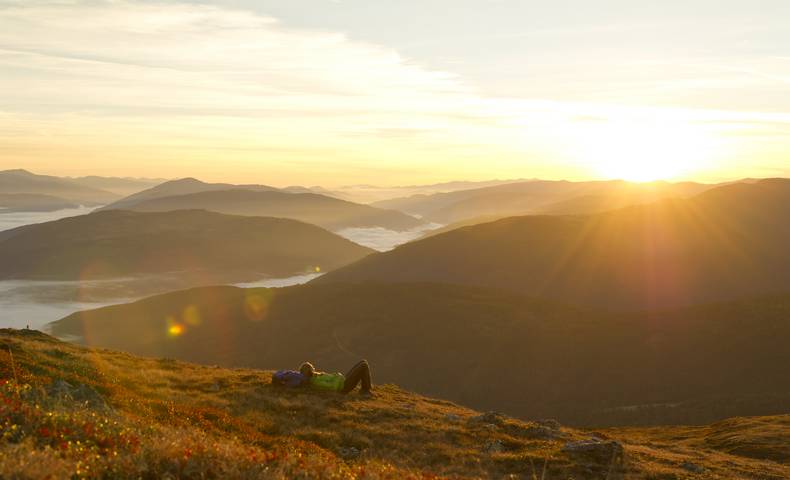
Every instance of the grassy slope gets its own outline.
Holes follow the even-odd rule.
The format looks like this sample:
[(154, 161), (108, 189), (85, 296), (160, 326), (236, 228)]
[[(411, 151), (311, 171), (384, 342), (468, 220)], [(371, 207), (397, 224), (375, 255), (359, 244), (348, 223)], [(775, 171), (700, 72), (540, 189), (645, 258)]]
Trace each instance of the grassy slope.
[(17, 228), (0, 234), (0, 278), (82, 279), (173, 272), (202, 272), (208, 283), (213, 274), (237, 273), (238, 280), (245, 280), (244, 276), (284, 276), (304, 273), (318, 266), (327, 271), (360, 259), (372, 251), (313, 225), (287, 219), (233, 216), (197, 210), (156, 213), (146, 213), (112, 210)]
[[(615, 438), (625, 447), (622, 459), (567, 451), (566, 443), (592, 438), (589, 432), (504, 418), (475, 422), (477, 413), (453, 404), (412, 394), (392, 385), (379, 386), (376, 398), (270, 387), (270, 372), (194, 365), (166, 359), (145, 359), (114, 351), (84, 349), (32, 331), (1, 330), (0, 341), (0, 473), (3, 478), (70, 478), (107, 476), (114, 478), (432, 478), (436, 475), (485, 478), (523, 478), (540, 477), (546, 463), (545, 479), (602, 479), (635, 478), (653, 479), (730, 478), (781, 479), (790, 475), (789, 456), (782, 442), (790, 428), (787, 417), (732, 420), (728, 423), (696, 429), (631, 429), (596, 432), (600, 438)], [(54, 387), (60, 379), (75, 387), (60, 392)], [(735, 434), (729, 442), (715, 443), (728, 432)], [(690, 473), (689, 464), (705, 470), (701, 474)]]
[[(494, 409), (525, 417), (552, 416), (564, 422), (584, 425), (705, 423), (730, 416), (783, 413), (790, 397), (790, 353), (784, 340), (790, 336), (790, 296), (767, 297), (651, 314), (611, 314), (587, 311), (482, 288), (434, 284), (362, 285), (312, 284), (281, 289), (200, 288), (159, 295), (129, 304), (76, 313), (52, 325), (55, 335), (79, 337), (91, 345), (113, 348), (149, 356), (166, 356), (203, 363), (261, 368), (294, 365), (308, 358), (328, 369), (343, 369), (363, 356), (372, 362), (379, 377), (414, 391), (446, 398), (477, 408)], [(168, 318), (185, 324), (185, 334), (174, 338), (167, 336)]]

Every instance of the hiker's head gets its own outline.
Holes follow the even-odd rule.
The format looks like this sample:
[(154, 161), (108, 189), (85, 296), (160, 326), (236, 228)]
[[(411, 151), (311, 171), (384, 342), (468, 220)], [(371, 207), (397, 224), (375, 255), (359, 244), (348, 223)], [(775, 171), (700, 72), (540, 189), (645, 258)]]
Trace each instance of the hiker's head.
[(301, 374), (307, 377), (312, 377), (315, 372), (315, 368), (312, 364), (308, 362), (304, 362), (300, 367), (299, 370)]

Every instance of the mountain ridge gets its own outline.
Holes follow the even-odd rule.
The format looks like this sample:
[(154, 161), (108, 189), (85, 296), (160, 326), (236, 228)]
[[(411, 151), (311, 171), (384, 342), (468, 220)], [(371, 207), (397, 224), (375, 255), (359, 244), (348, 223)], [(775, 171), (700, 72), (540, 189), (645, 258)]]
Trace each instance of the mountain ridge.
[[(423, 225), (422, 221), (395, 210), (385, 210), (313, 193), (286, 193), (278, 190), (234, 188), (228, 190), (224, 189), (168, 196), (143, 201), (123, 208), (136, 211), (162, 211), (197, 208), (235, 215), (284, 217), (298, 220), (332, 230), (355, 227), (381, 227), (398, 231), (408, 230)], [(107, 209), (116, 208), (111, 206)]]
[(672, 199), (590, 215), (538, 215), (506, 218), (487, 223), (464, 227), (405, 244), (389, 252), (376, 254), (315, 280), (319, 282), (399, 282), (420, 281), (454, 283), (492, 287), (573, 304), (624, 310), (661, 309), (790, 290), (790, 253), (784, 245), (790, 244), (790, 179), (770, 179), (759, 182), (728, 185), (709, 190), (689, 199)]
[(42, 194), (61, 198), (65, 200), (82, 204), (88, 206), (102, 205), (118, 199), (119, 195), (103, 190), (83, 185), (69, 179), (45, 175), (38, 175), (23, 169), (0, 171), (0, 193), (7, 194)]
[[(535, 214), (548, 214), (565, 203), (567, 214), (592, 213), (608, 209), (607, 203), (623, 206), (653, 202), (662, 198), (683, 197), (698, 193), (714, 186), (689, 182), (672, 183), (661, 181), (640, 184), (617, 180), (573, 182), (565, 180), (534, 180), (510, 183), (443, 193), (417, 195), (375, 202), (373, 206), (395, 209), (420, 216), (430, 221), (445, 224), (466, 221), (478, 217), (502, 217)], [(604, 201), (599, 206), (579, 205), (579, 198), (587, 196), (611, 198), (608, 202)], [(574, 206), (572, 200), (577, 200)]]
[(329, 270), (364, 256), (372, 251), (318, 227), (294, 220), (263, 217), (240, 217), (198, 210), (145, 213), (120, 210), (109, 210), (86, 215), (20, 227), (0, 233), (0, 278), (34, 278), (81, 280), (176, 272), (206, 275), (205, 282), (214, 277), (216, 282), (227, 274), (234, 274), (240, 281), (270, 276), (289, 276), (319, 269)]

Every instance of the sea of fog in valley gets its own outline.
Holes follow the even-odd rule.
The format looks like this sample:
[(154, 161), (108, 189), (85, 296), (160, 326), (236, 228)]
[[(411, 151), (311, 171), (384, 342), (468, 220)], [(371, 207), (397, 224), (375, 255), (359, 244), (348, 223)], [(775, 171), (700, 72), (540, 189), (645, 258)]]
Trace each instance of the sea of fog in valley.
[(430, 223), (414, 229), (398, 232), (379, 227), (367, 228), (348, 228), (336, 231), (335, 233), (356, 243), (382, 252), (391, 250), (397, 246), (417, 239), (421, 237), (427, 232), (442, 227), (442, 224), (434, 223)]
[[(24, 328), (28, 326), (33, 329), (46, 330), (46, 325), (78, 311), (137, 300), (144, 297), (164, 292), (197, 286), (196, 284), (186, 284), (177, 276), (160, 275), (106, 280), (78, 281), (48, 281), (0, 280), (0, 327)], [(241, 287), (283, 287), (304, 283), (315, 278), (321, 274), (308, 274), (282, 278), (269, 278), (256, 281), (234, 284)]]
[(88, 207), (83, 206), (76, 208), (64, 209), (48, 212), (22, 212), (4, 213), (0, 214), (0, 231), (6, 230), (29, 224), (40, 223), (57, 220), (64, 218), (87, 214), (93, 211), (96, 207)]
[[(46, 324), (60, 319), (77, 311), (133, 301), (151, 295), (202, 285), (196, 281), (186, 282), (180, 274), (101, 280), (79, 281), (52, 281), (0, 280), (0, 327), (46, 329)], [(381, 228), (350, 228), (335, 232), (352, 241), (379, 251), (388, 251), (399, 245), (421, 237), (426, 232), (442, 225), (431, 224), (413, 230), (398, 232)], [(50, 221), (89, 213), (95, 208), (82, 207), (74, 209), (67, 209), (51, 212), (29, 212), (0, 214), (0, 231), (29, 224)], [(281, 278), (263, 278), (237, 283), (227, 282), (242, 287), (283, 287), (305, 283), (321, 275), (321, 273), (310, 273)]]

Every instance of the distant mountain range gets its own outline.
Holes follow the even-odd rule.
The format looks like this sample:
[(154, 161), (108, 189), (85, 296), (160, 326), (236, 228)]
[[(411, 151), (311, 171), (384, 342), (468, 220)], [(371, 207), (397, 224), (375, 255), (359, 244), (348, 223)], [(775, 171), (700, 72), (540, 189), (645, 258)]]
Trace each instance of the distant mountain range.
[(492, 287), (572, 304), (622, 310), (651, 310), (725, 300), (765, 293), (790, 291), (790, 179), (770, 179), (752, 183), (734, 184), (716, 188), (686, 200), (669, 200), (592, 215), (568, 216), (533, 216), (513, 217), (454, 230), (402, 246), (390, 252), (374, 255), (322, 277), (318, 282), (439, 282)]
[[(107, 191), (82, 184), (74, 180), (51, 176), (37, 175), (22, 169), (0, 171), (0, 194), (47, 195), (52, 202), (52, 197), (65, 204), (79, 204), (87, 206), (103, 205), (119, 199), (119, 195)], [(30, 206), (33, 211), (41, 209), (41, 199), (30, 197)], [(16, 208), (21, 210), (26, 206), (21, 203), (17, 203)]]
[(430, 184), (418, 185), (386, 186), (363, 184), (341, 186), (333, 189), (334, 196), (361, 203), (370, 203), (419, 195), (429, 195), (481, 188), (512, 183), (520, 183), (528, 180), (522, 179), (493, 179), (495, 180), (471, 181), (452, 181)]
[[(282, 289), (241, 289), (233, 287), (213, 287), (174, 292), (129, 304), (76, 313), (52, 325), (52, 332), (91, 345), (123, 350), (150, 357), (165, 357), (226, 366), (285, 368), (309, 359), (319, 365), (346, 365), (365, 357), (371, 362), (378, 382), (395, 383), (424, 394), (437, 395), (477, 408), (502, 411), (525, 418), (556, 418), (564, 422), (587, 425), (701, 423), (735, 415), (784, 413), (790, 399), (790, 351), (785, 343), (790, 336), (790, 295), (782, 295), (649, 313), (615, 314), (569, 307), (506, 292), (474, 287), (422, 283), (402, 284), (310, 284)], [(203, 320), (174, 339), (163, 329), (162, 318), (171, 318), (188, 326), (187, 306)]]
[(167, 179), (138, 178), (126, 177), (116, 177), (94, 176), (74, 177), (65, 177), (65, 179), (70, 180), (81, 185), (103, 190), (119, 195), (127, 196), (168, 181)]
[(372, 206), (398, 210), (420, 217), (428, 221), (444, 224), (467, 221), (477, 218), (502, 217), (531, 214), (583, 214), (600, 212), (632, 205), (644, 204), (667, 198), (681, 198), (695, 195), (715, 186), (688, 182), (679, 183), (657, 182), (642, 184), (620, 181), (602, 181), (580, 182), (532, 180), (428, 195), (424, 194), (375, 202)]
[(359, 259), (372, 251), (315, 226), (288, 219), (232, 216), (196, 210), (158, 213), (145, 213), (125, 211), (106, 211), (12, 229), (0, 233), (0, 279), (36, 279), (85, 280), (145, 274), (176, 273), (201, 277), (203, 284), (251, 280), (270, 276), (279, 277), (333, 269)]
[(425, 224), (420, 220), (398, 211), (385, 210), (346, 201), (314, 193), (293, 193), (264, 185), (246, 185), (210, 184), (189, 178), (165, 183), (123, 199), (107, 206), (103, 210), (122, 209), (141, 211), (167, 211), (183, 209), (202, 209), (234, 215), (263, 216), (290, 218), (314, 224), (332, 230), (354, 227), (379, 227), (399, 231), (411, 229)]

